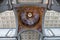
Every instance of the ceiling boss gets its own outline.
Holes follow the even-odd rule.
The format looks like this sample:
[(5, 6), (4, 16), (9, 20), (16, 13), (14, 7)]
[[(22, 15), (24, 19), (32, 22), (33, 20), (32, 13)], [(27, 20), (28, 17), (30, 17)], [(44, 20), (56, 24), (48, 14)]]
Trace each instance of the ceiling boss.
[(17, 7), (18, 11), (17, 9), (18, 18), (19, 30), (21, 29), (19, 28), (23, 29), (21, 28), (29, 30), (30, 29), (37, 29), (35, 30), (40, 29), (41, 31), (42, 27), (42, 17), (44, 13), (45, 8), (44, 7), (32, 6), (24, 6), (20, 7)]

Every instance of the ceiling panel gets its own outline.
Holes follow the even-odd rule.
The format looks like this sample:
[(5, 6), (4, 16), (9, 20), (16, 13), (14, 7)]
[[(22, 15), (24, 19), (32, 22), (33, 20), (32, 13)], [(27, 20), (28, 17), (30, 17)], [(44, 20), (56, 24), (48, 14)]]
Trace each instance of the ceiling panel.
[(52, 11), (47, 11), (45, 15), (44, 24), (45, 27), (60, 27), (60, 12), (55, 11), (51, 10)]

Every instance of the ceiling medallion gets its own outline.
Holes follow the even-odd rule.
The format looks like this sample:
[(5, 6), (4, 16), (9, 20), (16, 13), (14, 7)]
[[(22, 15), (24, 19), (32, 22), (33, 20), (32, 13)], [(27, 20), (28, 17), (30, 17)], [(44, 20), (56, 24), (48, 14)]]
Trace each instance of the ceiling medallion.
[[(39, 18), (39, 14), (37, 10), (33, 10), (32, 13), (29, 9), (28, 11), (24, 11), (19, 15), (21, 15), (21, 19), (22, 23), (29, 26), (33, 26), (34, 25), (38, 22)], [(26, 10), (27, 10), (27, 9), (26, 8)]]
[(19, 29), (18, 30), (24, 29), (29, 30), (29, 29), (33, 29), (41, 31), (42, 29), (42, 18), (44, 14), (45, 8), (44, 7), (32, 6), (24, 6), (20, 7), (16, 7), (17, 14), (18, 18), (18, 27)]

